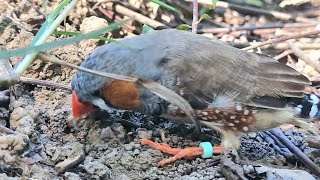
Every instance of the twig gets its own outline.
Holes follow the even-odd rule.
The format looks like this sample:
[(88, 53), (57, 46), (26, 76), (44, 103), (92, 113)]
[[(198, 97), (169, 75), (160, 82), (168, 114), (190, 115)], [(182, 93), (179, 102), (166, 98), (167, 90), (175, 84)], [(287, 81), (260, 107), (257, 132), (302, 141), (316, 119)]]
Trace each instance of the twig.
[[(112, 11), (103, 9), (100, 5), (98, 9), (98, 10), (107, 17), (107, 18), (112, 19), (113, 17), (114, 16), (115, 20), (115, 22), (121, 21), (122, 20), (118, 15), (114, 15), (115, 14)], [(128, 24), (124, 24), (123, 28), (124, 28), (130, 31), (131, 32), (133, 32), (135, 29), (135, 27)]]
[[(265, 10), (260, 8), (256, 8), (247, 6), (244, 6), (236, 4), (225, 2), (219, 1), (216, 3), (216, 7), (235, 10), (239, 12), (241, 11), (246, 12), (254, 13), (260, 15), (264, 15), (271, 16), (278, 19), (285, 20), (294, 20), (297, 22), (314, 23), (317, 21), (311, 19), (299, 16), (281, 12), (269, 10)], [(199, 0), (200, 5), (201, 4), (208, 5), (212, 6), (212, 1), (210, 0)], [(190, 0), (185, 0), (188, 1), (192, 1)]]
[(288, 44), (290, 48), (294, 53), (294, 54), (307, 63), (317, 70), (319, 73), (320, 71), (320, 65), (314, 61), (308, 56), (300, 49), (291, 42), (289, 40)]
[[(320, 43), (295, 43), (295, 45), (301, 49), (320, 49)], [(287, 43), (279, 43), (272, 46), (273, 49), (281, 50), (285, 50), (289, 49), (289, 47)]]
[(198, 20), (198, 2), (197, 0), (193, 0), (193, 16), (192, 27), (192, 31), (193, 33), (197, 33), (198, 23), (199, 23)]
[(242, 50), (246, 51), (259, 47), (269, 44), (285, 41), (291, 39), (295, 39), (309, 36), (314, 35), (316, 35), (320, 33), (320, 30), (317, 30), (309, 32), (290, 36), (285, 36), (274, 39), (271, 39), (267, 41), (259, 43), (253, 45), (242, 49)]
[(110, 78), (116, 79), (124, 81), (133, 82), (137, 82), (137, 79), (135, 78), (109, 73), (102, 72), (89, 69), (72, 64), (68, 63), (69, 62), (62, 61), (55, 57), (44, 53), (39, 53), (38, 56), (41, 60), (49, 61), (49, 62), (62, 65), (67, 67), (75, 69), (86, 72), (96, 75), (97, 75)]
[(274, 57), (275, 60), (280, 60), (280, 59), (289, 55), (293, 53), (293, 51), (291, 50), (287, 50), (282, 53)]
[(4, 126), (0, 125), (0, 132), (2, 132), (8, 134), (12, 134), (17, 135), (18, 133)]
[[(193, 14), (193, 11), (191, 6), (187, 5), (186, 4), (176, 0), (166, 0), (167, 3), (168, 1), (168, 3), (173, 5), (173, 6), (178, 8), (181, 9), (181, 10), (187, 12), (185, 13)], [(204, 20), (209, 22), (218, 27), (223, 27), (223, 26), (219, 24), (210, 18), (206, 19), (204, 19)], [(188, 21), (184, 19), (183, 21)]]
[(41, 86), (52, 87), (65, 90), (70, 91), (71, 91), (71, 87), (69, 85), (65, 85), (60, 83), (52, 82), (44, 80), (34, 79), (35, 78), (20, 77), (20, 81), (23, 83), (25, 83), (37, 85)]
[(298, 148), (287, 138), (279, 128), (275, 128), (271, 130), (271, 133), (277, 137), (282, 143), (286, 145), (287, 148), (295, 154), (296, 154), (299, 159), (306, 165), (311, 168), (312, 171), (318, 175), (320, 175), (320, 167), (316, 165), (313, 161)]
[(216, 33), (214, 34), (221, 33), (225, 33), (237, 31), (241, 31), (245, 30), (248, 31), (262, 29), (269, 29), (284, 28), (282, 29), (289, 28), (301, 28), (312, 27), (316, 25), (315, 23), (301, 24), (303, 23), (289, 23), (287, 24), (267, 24), (260, 26), (243, 26), (233, 27), (215, 28), (206, 28), (200, 29), (199, 28), (198, 33)]
[(164, 24), (150, 18), (146, 16), (142, 15), (127, 8), (119, 4), (114, 4), (116, 3), (109, 5), (108, 3), (108, 7), (111, 8), (115, 9), (113, 10), (123, 15), (130, 17), (135, 20), (143, 24), (145, 24), (153, 28), (156, 28), (161, 26), (164, 27), (169, 27)]

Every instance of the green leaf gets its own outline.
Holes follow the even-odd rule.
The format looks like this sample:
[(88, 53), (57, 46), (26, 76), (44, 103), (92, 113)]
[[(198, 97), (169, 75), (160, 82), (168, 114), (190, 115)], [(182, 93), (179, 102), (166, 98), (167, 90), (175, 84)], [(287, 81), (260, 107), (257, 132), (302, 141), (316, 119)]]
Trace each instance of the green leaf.
[(7, 58), (15, 56), (19, 56), (31, 53), (37, 53), (42, 51), (46, 51), (51, 49), (64, 46), (78, 42), (85, 39), (89, 39), (97, 36), (101, 34), (109, 32), (116, 29), (120, 27), (124, 24), (130, 20), (124, 20), (116, 23), (111, 24), (108, 26), (104, 28), (94, 31), (84, 34), (78, 35), (74, 37), (57, 41), (52, 42), (41, 45), (33, 46), (34, 47), (21, 48), (9, 51), (4, 51), (0, 52), (0, 58)]
[(179, 30), (185, 30), (183, 31), (188, 30), (192, 28), (190, 25), (186, 24), (181, 24), (175, 28)]
[(212, 9), (215, 10), (216, 8), (216, 4), (218, 0), (212, 0)]
[(228, 0), (228, 2), (243, 4), (245, 4), (255, 6), (260, 8), (264, 8), (264, 6), (265, 6), (263, 1), (261, 0)]
[(202, 14), (199, 19), (198, 21), (199, 23), (203, 20), (211, 18), (208, 14)]
[(251, 5), (262, 8), (264, 8), (264, 3), (260, 0), (246, 0), (245, 3)]
[(149, 1), (154, 3), (164, 8), (175, 12), (180, 13), (180, 11), (176, 9), (176, 8), (165, 3), (161, 1), (157, 0), (149, 0)]
[(145, 24), (144, 23), (143, 28), (142, 34), (146, 34), (151, 32), (155, 30), (151, 27)]

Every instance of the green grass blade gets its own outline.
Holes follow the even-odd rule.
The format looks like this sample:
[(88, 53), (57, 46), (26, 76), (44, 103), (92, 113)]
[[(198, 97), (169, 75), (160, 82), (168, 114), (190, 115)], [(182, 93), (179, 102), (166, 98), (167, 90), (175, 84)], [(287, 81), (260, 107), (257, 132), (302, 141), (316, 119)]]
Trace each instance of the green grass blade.
[(165, 3), (159, 0), (149, 0), (149, 1), (154, 3), (164, 8), (175, 12), (180, 13), (180, 11), (176, 9), (176, 8)]

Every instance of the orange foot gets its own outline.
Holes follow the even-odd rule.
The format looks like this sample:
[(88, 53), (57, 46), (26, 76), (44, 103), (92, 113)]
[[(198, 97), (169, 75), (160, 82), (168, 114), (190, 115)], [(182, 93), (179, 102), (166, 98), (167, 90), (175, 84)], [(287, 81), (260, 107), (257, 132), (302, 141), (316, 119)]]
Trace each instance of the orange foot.
[[(159, 163), (155, 166), (160, 167), (173, 162), (180, 159), (184, 158), (191, 159), (198, 157), (196, 156), (201, 156), (203, 153), (203, 149), (200, 147), (190, 147), (182, 149), (178, 148), (172, 148), (167, 144), (158, 144), (153, 142), (153, 141), (147, 139), (143, 139), (139, 142), (143, 145), (147, 145), (157, 150), (159, 150), (162, 152), (175, 155), (167, 159), (165, 159), (159, 162)], [(224, 147), (220, 146), (212, 146), (214, 154), (220, 154), (224, 149)]]

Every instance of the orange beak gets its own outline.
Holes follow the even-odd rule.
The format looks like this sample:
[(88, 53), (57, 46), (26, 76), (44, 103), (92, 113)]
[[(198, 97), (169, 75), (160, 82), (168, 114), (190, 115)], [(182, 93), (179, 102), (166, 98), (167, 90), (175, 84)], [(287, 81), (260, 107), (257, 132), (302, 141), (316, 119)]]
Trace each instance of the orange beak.
[(81, 116), (89, 113), (93, 111), (94, 109), (92, 105), (81, 103), (78, 99), (77, 95), (76, 95), (75, 91), (72, 91), (72, 113), (74, 118), (77, 118)]

